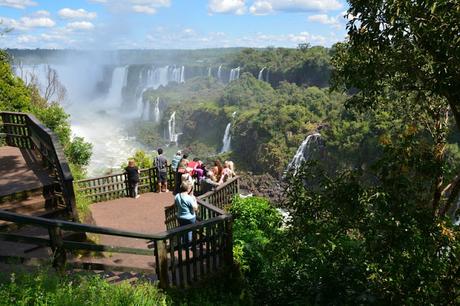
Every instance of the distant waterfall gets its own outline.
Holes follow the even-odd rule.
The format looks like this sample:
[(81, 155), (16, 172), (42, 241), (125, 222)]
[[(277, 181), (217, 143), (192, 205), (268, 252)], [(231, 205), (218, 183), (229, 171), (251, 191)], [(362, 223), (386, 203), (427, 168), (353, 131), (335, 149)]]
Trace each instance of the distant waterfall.
[(306, 138), (299, 147), (296, 153), (286, 169), (286, 172), (294, 170), (294, 174), (298, 170), (302, 163), (311, 159), (312, 155), (318, 148), (318, 147), (323, 146), (323, 142), (322, 137), (319, 133), (316, 132), (307, 136)]
[(211, 77), (212, 75), (212, 67), (209, 67), (208, 70), (208, 77)]
[(240, 73), (240, 67), (236, 67), (238, 68), (231, 69), (229, 78), (229, 82), (239, 79)]
[(144, 101), (143, 102), (143, 108), (142, 115), (141, 119), (144, 121), (149, 121), (151, 116), (151, 105), (150, 101), (146, 100)]
[(175, 116), (176, 112), (173, 112), (171, 115), (169, 120), (168, 121), (168, 131), (169, 141), (170, 143), (174, 143), (177, 145), (178, 140), (178, 136), (179, 136), (183, 133), (176, 133), (176, 121)]
[(263, 68), (259, 71), (258, 78), (258, 80), (262, 81), (264, 80), (263, 77), (263, 73), (266, 68), (265, 67)]
[(159, 123), (160, 121), (160, 113), (159, 104), (160, 100), (158, 96), (155, 103), (154, 112), (154, 121), (155, 123)]
[[(220, 153), (224, 153), (230, 151), (231, 147), (231, 141), (232, 137), (230, 132), (231, 130), (231, 122), (229, 122), (226, 127), (222, 141), (223, 145), (221, 150)], [(234, 118), (236, 114), (236, 112), (235, 111), (232, 115), (232, 118)]]
[(122, 92), (123, 88), (126, 84), (127, 74), (127, 67), (118, 67), (114, 69), (112, 76), (112, 81), (110, 89), (107, 96), (106, 101), (107, 106), (112, 107), (117, 107), (121, 106), (122, 98)]
[(141, 96), (138, 97), (137, 102), (138, 103), (137, 107), (139, 114), (142, 118), (144, 112), (143, 110), (142, 97), (141, 97), (146, 90), (151, 89), (155, 90), (162, 86), (167, 86), (170, 82), (185, 83), (185, 66), (175, 67), (177, 66), (168, 66), (156, 67), (153, 65), (146, 69), (142, 69), (139, 73), (138, 80), (139, 85), (138, 86), (137, 91)]
[(218, 69), (217, 75), (217, 79), (220, 81), (222, 81), (222, 65), (220, 65)]

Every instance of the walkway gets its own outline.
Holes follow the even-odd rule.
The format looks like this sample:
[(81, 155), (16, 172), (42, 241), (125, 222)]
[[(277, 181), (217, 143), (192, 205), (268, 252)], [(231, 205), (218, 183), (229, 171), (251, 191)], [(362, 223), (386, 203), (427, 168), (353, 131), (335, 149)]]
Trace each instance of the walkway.
[(47, 172), (43, 168), (40, 161), (39, 161), (27, 150), (22, 150), (16, 147), (2, 146), (0, 149), (0, 197), (18, 192), (40, 188), (49, 184), (50, 182)]
[[(162, 232), (166, 230), (164, 208), (173, 204), (174, 200), (172, 193), (150, 193), (142, 194), (139, 199), (127, 198), (122, 198), (110, 201), (92, 204), (91, 209), (92, 216), (97, 226), (115, 228), (121, 230), (132, 231), (140, 233), (153, 234)], [(122, 266), (133, 267), (143, 269), (154, 269), (154, 259), (152, 250), (152, 256), (135, 255), (114, 253), (105, 253), (103, 257), (88, 257), (84, 256), (77, 261), (97, 263), (113, 266)], [(96, 239), (99, 244), (147, 249), (150, 249), (148, 240), (127, 238), (103, 235), (99, 235), (90, 238)]]

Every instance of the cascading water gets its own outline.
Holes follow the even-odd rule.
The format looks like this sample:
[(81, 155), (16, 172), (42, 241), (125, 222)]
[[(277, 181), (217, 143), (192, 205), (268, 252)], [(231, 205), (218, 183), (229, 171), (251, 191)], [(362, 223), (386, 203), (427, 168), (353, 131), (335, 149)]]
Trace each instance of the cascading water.
[(239, 79), (240, 73), (240, 67), (235, 68), (231, 69), (229, 78), (229, 82), (231, 82), (235, 80)]
[(178, 139), (178, 135), (179, 137), (180, 133), (176, 133), (176, 123), (175, 116), (176, 112), (173, 112), (171, 115), (169, 120), (168, 121), (168, 131), (169, 139), (170, 143), (175, 143), (177, 146)]
[[(230, 132), (231, 130), (231, 122), (229, 122), (226, 127), (222, 141), (223, 145), (221, 150), (220, 153), (224, 153), (230, 151), (231, 147), (231, 141), (232, 137)], [(233, 118), (235, 117), (236, 113), (237, 112), (233, 112), (232, 117)]]
[(155, 123), (159, 123), (160, 121), (160, 113), (159, 104), (160, 100), (158, 96), (155, 103), (154, 112), (154, 121)]
[(209, 67), (208, 70), (208, 77), (211, 77), (212, 75), (212, 67)]
[(127, 66), (123, 67), (116, 67), (113, 72), (112, 77), (112, 82), (107, 96), (105, 100), (106, 101), (105, 106), (112, 108), (116, 108), (121, 106), (122, 98), (122, 90), (126, 83), (127, 75)]
[(259, 71), (258, 78), (259, 81), (263, 81), (264, 80), (263, 77), (263, 73), (266, 68), (265, 67), (263, 68)]
[(319, 133), (316, 132), (307, 136), (306, 138), (299, 147), (296, 153), (286, 169), (286, 173), (292, 170), (296, 173), (302, 163), (311, 159), (312, 155), (319, 147), (323, 146), (323, 142), (322, 137)]
[(222, 66), (221, 64), (218, 68), (217, 77), (218, 80), (221, 81), (222, 81)]

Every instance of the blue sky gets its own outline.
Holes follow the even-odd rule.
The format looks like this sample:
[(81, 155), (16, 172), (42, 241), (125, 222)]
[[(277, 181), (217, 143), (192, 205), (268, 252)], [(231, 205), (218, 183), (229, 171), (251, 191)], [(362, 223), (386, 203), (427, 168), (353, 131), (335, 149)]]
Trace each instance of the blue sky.
[(343, 16), (347, 8), (345, 0), (72, 0), (68, 1), (34, 0), (0, 0), (0, 18), (3, 27), (11, 27), (13, 31), (0, 38), (0, 48), (62, 48), (85, 49), (129, 49), (134, 48), (157, 49), (167, 49), (171, 48), (186, 49), (224, 47), (296, 47), (299, 43), (308, 42), (313, 45), (329, 46), (344, 39), (346, 22)]

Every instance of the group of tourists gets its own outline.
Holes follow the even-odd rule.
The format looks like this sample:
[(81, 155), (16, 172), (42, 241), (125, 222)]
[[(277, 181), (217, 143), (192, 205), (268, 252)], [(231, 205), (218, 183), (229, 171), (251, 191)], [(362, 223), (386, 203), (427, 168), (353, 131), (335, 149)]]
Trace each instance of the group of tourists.
[[(196, 183), (200, 185), (200, 190), (202, 194), (207, 193), (235, 176), (234, 165), (233, 161), (225, 161), (223, 165), (219, 160), (214, 161), (212, 166), (205, 165), (198, 157), (190, 161), (187, 154), (178, 150), (171, 162), (171, 167), (174, 174), (174, 186), (175, 204), (177, 208), (177, 218), (180, 225), (192, 224), (196, 222), (196, 212), (198, 208), (197, 202), (193, 192), (193, 188)], [(168, 161), (163, 154), (163, 150), (159, 148), (153, 166), (157, 171), (157, 192), (169, 192), (168, 187)], [(139, 198), (138, 189), (140, 172), (134, 160), (129, 160), (128, 165), (125, 169), (127, 174), (129, 191), (129, 195), (134, 198)]]

